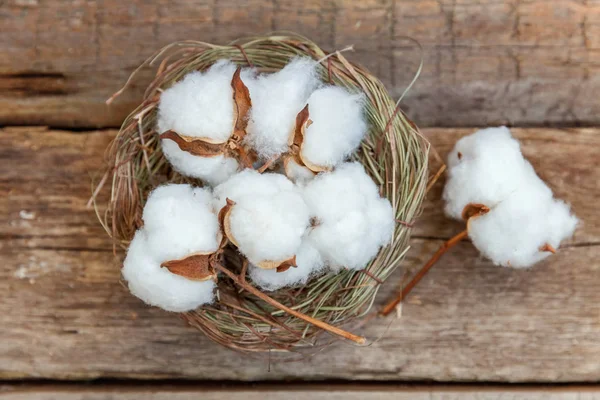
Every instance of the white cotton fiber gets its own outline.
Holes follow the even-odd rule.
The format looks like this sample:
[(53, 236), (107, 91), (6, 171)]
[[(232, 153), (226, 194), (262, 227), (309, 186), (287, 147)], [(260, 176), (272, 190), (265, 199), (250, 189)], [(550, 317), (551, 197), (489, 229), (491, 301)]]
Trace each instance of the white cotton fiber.
[(334, 269), (342, 267), (353, 269), (362, 269), (375, 257), (381, 247), (389, 242), (392, 236), (395, 224), (392, 206), (388, 200), (379, 196), (378, 188), (359, 163), (347, 163), (341, 165), (332, 172), (320, 174), (304, 187), (304, 197), (311, 213), (317, 222), (308, 235), (328, 265)]
[(578, 221), (576, 217), (570, 214), (569, 207), (562, 201), (544, 197), (544, 193), (528, 188), (516, 192), (500, 203), (488, 213), (469, 221), (469, 235), (476, 248), (485, 256), (498, 265), (520, 268), (528, 267), (552, 254), (548, 251), (539, 251), (546, 243), (557, 250), (561, 241), (572, 236)]
[(267, 173), (261, 174), (253, 169), (245, 169), (232, 176), (226, 181), (215, 187), (213, 192), (214, 202), (214, 209), (219, 210), (226, 205), (227, 198), (234, 201), (239, 201), (241, 197), (246, 196), (259, 195), (268, 197), (283, 191), (292, 191), (296, 190), (292, 182), (281, 174)]
[(252, 265), (249, 270), (250, 277), (252, 281), (264, 290), (273, 291), (285, 287), (304, 285), (308, 280), (324, 271), (324, 262), (321, 256), (314, 246), (312, 246), (308, 240), (304, 240), (297, 252), (296, 259), (297, 267), (292, 267), (283, 272), (277, 272), (276, 269), (263, 269)]
[(218, 249), (220, 230), (217, 217), (212, 208), (212, 196), (208, 190), (187, 185), (169, 184), (157, 188), (150, 194), (143, 212), (144, 227), (137, 232), (129, 248), (122, 271), (123, 276), (133, 294), (147, 303), (169, 311), (180, 312), (187, 311), (212, 301), (214, 285), (212, 281), (198, 282), (176, 275), (161, 267), (164, 262), (183, 258), (195, 253), (211, 253)]
[(446, 203), (445, 210), (448, 215), (456, 219), (461, 219), (462, 212), (465, 206), (470, 203), (479, 203), (492, 207), (513, 192), (526, 181), (525, 172), (527, 164), (522, 155), (518, 141), (513, 139), (508, 128), (503, 127), (480, 130), (459, 140), (448, 157), (448, 165), (447, 180), (443, 196)]
[(280, 71), (270, 74), (259, 75), (256, 79), (246, 82), (249, 89), (252, 105), (247, 132), (246, 140), (257, 152), (262, 159), (269, 159), (286, 151), (288, 146), (288, 139), (294, 128), (297, 114), (301, 111), (310, 95), (319, 86), (319, 81), (316, 71), (316, 61), (306, 58), (295, 58)]
[[(195, 188), (190, 185), (182, 184), (167, 184), (159, 187), (152, 192), (148, 198), (143, 213), (144, 226), (149, 235), (149, 241), (156, 244), (164, 255), (176, 259), (195, 252), (215, 251), (219, 243), (218, 236), (220, 229), (217, 217), (213, 207), (212, 196), (209, 190), (202, 188)], [(165, 242), (172, 242), (168, 246), (160, 244)]]
[[(234, 121), (234, 113), (233, 90), (230, 83), (237, 67), (231, 62), (226, 60), (221, 60), (204, 72), (191, 72), (182, 80), (163, 92), (159, 101), (157, 127), (159, 134), (169, 130), (173, 130), (180, 135), (201, 138), (213, 143), (223, 143), (227, 141), (232, 133)], [(162, 139), (161, 144), (164, 155), (177, 171), (183, 175), (200, 179), (213, 186), (222, 182), (238, 170), (238, 162), (234, 159), (222, 156), (206, 157), (195, 156), (180, 149), (176, 143), (169, 139)], [(251, 80), (252, 71), (244, 71), (241, 78)]]
[(290, 190), (285, 190), (269, 195), (265, 195), (261, 193), (238, 196), (234, 200), (236, 204), (232, 207), (229, 221), (231, 232), (240, 252), (244, 254), (251, 263), (258, 264), (267, 261), (285, 261), (296, 255), (302, 241), (302, 237), (309, 224), (309, 214), (308, 209), (299, 191), (294, 188)]
[(237, 161), (232, 158), (225, 157), (221, 155), (213, 157), (204, 157), (196, 156), (181, 150), (175, 142), (169, 139), (164, 139), (161, 141), (163, 153), (174, 169), (183, 175), (200, 179), (212, 186), (218, 185), (226, 180), (237, 171), (239, 166)]
[(571, 237), (578, 222), (576, 217), (570, 214), (569, 207), (562, 201), (553, 199), (552, 191), (536, 174), (532, 166), (521, 154), (518, 141), (513, 139), (508, 128), (502, 127), (484, 129), (462, 139), (457, 143), (449, 158), (449, 177), (444, 193), (447, 214), (455, 218), (460, 218), (464, 207), (470, 203), (478, 203), (487, 206), (490, 210), (487, 214), (471, 218), (468, 222), (468, 233), (475, 247), (496, 264), (518, 268), (529, 267), (552, 253), (539, 250), (547, 244), (556, 250), (562, 240)]
[(285, 174), (289, 179), (298, 184), (304, 183), (309, 181), (313, 179), (316, 175), (313, 171), (306, 167), (297, 163), (292, 157), (285, 161), (285, 165), (284, 170)]
[(233, 91), (231, 85), (231, 81), (236, 68), (235, 64), (227, 60), (221, 60), (204, 72), (195, 71), (188, 74), (181, 80), (163, 92), (159, 101), (157, 126), (159, 134), (171, 129), (181, 135), (187, 136), (207, 138), (219, 143), (226, 142), (232, 132), (234, 120), (234, 112)]
[(333, 86), (328, 86), (317, 90), (312, 93), (308, 101), (309, 118), (312, 122), (305, 131), (301, 154), (303, 161), (322, 167), (332, 167), (340, 163), (356, 150), (363, 138), (367, 130), (367, 126), (364, 114), (364, 95), (350, 93), (344, 88)]

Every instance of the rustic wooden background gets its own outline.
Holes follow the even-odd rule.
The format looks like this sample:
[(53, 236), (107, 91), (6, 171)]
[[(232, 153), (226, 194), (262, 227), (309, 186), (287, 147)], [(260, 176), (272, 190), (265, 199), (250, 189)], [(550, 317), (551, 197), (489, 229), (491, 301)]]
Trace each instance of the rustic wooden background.
[[(600, 0), (437, 0), (293, 1), (283, 0), (218, 1), (0, 0), (0, 207), (0, 399), (108, 399), (120, 397), (156, 399), (221, 398), (463, 399), (597, 399), (600, 393), (595, 386), (545, 387), (538, 384), (575, 383), (589, 385), (600, 381), (600, 223), (597, 203), (600, 192), (600, 99)], [(501, 269), (480, 258), (469, 243), (462, 243), (438, 264), (403, 306), (401, 316), (375, 320), (360, 332), (377, 341), (366, 349), (340, 343), (325, 353), (294, 363), (243, 356), (216, 346), (169, 314), (145, 306), (119, 285), (119, 260), (86, 203), (90, 195), (90, 181), (101, 167), (104, 150), (124, 116), (135, 106), (152, 71), (145, 71), (130, 90), (109, 108), (103, 101), (122, 85), (129, 73), (159, 46), (182, 38), (224, 43), (240, 36), (286, 29), (306, 34), (330, 50), (354, 44), (356, 51), (347, 56), (376, 72), (395, 96), (402, 92), (418, 67), (419, 52), (405, 36), (421, 41), (425, 68), (404, 106), (443, 157), (457, 139), (477, 127), (505, 123), (521, 127), (513, 131), (522, 142), (524, 152), (557, 195), (569, 201), (584, 223), (556, 255), (527, 272)], [(460, 226), (442, 217), (440, 196), (443, 180), (432, 189), (414, 234), (404, 271), (415, 271), (445, 239), (460, 231)], [(295, 387), (262, 383), (250, 389), (232, 381), (295, 381)], [(467, 383), (471, 386), (396, 386), (397, 382)], [(380, 292), (378, 304), (394, 291), (393, 283)], [(337, 386), (298, 382), (335, 381)], [(509, 383), (530, 383), (534, 386), (508, 387)], [(347, 380), (361, 380), (360, 386), (341, 383)], [(99, 378), (98, 384), (73, 384)], [(226, 389), (214, 382), (229, 381)], [(401, 279), (401, 270), (390, 281)]]

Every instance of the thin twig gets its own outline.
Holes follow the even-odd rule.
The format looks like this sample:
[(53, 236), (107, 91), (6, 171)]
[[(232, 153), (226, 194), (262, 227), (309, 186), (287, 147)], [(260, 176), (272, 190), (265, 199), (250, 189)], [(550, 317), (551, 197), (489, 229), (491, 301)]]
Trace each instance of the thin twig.
[(435, 175), (431, 178), (426, 188), (426, 193), (428, 193), (433, 186), (437, 181), (442, 174), (443, 174), (446, 169), (446, 165), (444, 163), (438, 170)]
[(215, 263), (214, 267), (225, 274), (241, 287), (262, 300), (272, 305), (293, 316), (303, 320), (331, 333), (352, 341), (358, 344), (365, 344), (366, 340), (364, 337), (358, 336), (331, 325), (319, 320), (306, 315), (290, 308), (282, 304), (244, 281), (238, 276), (223, 266), (219, 263)]
[(431, 268), (439, 259), (439, 258), (451, 248), (467, 237), (468, 233), (467, 230), (464, 230), (442, 244), (442, 245), (430, 259), (412, 279), (396, 298), (391, 301), (381, 310), (380, 315), (386, 316), (394, 310), (397, 305), (401, 302), (427, 273)]

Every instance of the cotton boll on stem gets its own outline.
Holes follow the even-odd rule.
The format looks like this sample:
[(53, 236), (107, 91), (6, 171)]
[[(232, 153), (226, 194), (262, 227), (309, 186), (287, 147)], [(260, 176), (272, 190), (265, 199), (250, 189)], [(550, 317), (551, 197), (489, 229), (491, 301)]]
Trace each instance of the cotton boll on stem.
[(294, 58), (280, 71), (270, 74), (260, 75), (254, 80), (247, 82), (252, 100), (252, 106), (247, 131), (246, 141), (258, 154), (262, 159), (267, 160), (286, 152), (288, 145), (288, 139), (294, 128), (296, 116), (305, 105), (308, 98), (320, 83), (316, 71), (316, 62), (308, 58)]
[(137, 232), (129, 247), (122, 271), (123, 276), (133, 294), (149, 304), (160, 307), (168, 311), (181, 312), (194, 309), (203, 304), (212, 302), (216, 275), (209, 262), (210, 255), (217, 251), (220, 243), (220, 229), (216, 215), (213, 211), (210, 191), (185, 185), (170, 184), (158, 188), (150, 194), (143, 212), (144, 227)]
[(562, 241), (573, 234), (577, 221), (576, 217), (570, 214), (569, 207), (562, 202), (553, 199), (552, 191), (537, 175), (529, 162), (523, 158), (518, 141), (512, 138), (510, 131), (504, 127), (481, 130), (458, 141), (448, 160), (449, 170), (449, 179), (444, 190), (444, 197), (447, 213), (455, 218), (462, 214), (463, 218), (469, 217), (470, 212), (464, 212), (475, 204), (488, 210), (486, 214), (467, 219), (469, 235), (473, 243), (482, 253), (496, 264), (518, 268), (528, 267), (547, 257), (551, 252), (539, 249), (556, 249)]
[(314, 91), (308, 100), (309, 117), (311, 122), (305, 129), (300, 155), (305, 164), (317, 166), (320, 170), (329, 169), (339, 164), (358, 148), (367, 130), (367, 126), (364, 115), (364, 96), (360, 94), (354, 94), (341, 87), (329, 86)]
[(377, 187), (358, 162), (343, 164), (331, 173), (323, 173), (307, 184), (304, 190), (304, 198), (311, 211), (311, 215), (317, 222), (308, 235), (330, 268), (362, 269), (376, 256), (380, 248), (391, 240), (395, 224), (392, 207), (388, 200), (380, 197)]

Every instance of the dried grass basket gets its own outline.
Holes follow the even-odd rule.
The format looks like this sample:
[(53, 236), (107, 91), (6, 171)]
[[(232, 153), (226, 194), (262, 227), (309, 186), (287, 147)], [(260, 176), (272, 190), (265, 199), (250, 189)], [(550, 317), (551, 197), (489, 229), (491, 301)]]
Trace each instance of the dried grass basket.
[[(146, 197), (153, 188), (164, 182), (187, 182), (199, 185), (202, 183), (181, 176), (172, 170), (163, 156), (155, 127), (157, 104), (162, 91), (191, 71), (206, 69), (219, 59), (227, 58), (240, 65), (256, 67), (260, 72), (272, 72), (281, 69), (295, 56), (307, 56), (320, 61), (319, 72), (323, 81), (365, 93), (367, 98), (366, 109), (370, 130), (355, 158), (360, 161), (394, 207), (397, 223), (391, 244), (384, 248), (365, 270), (323, 275), (310, 281), (304, 286), (267, 293), (270, 297), (298, 312), (337, 327), (364, 317), (369, 311), (380, 286), (400, 264), (407, 250), (411, 224), (418, 215), (427, 184), (428, 172), (427, 164), (429, 145), (412, 122), (404, 115), (379, 80), (365, 69), (349, 61), (339, 52), (328, 53), (306, 38), (292, 34), (242, 39), (225, 46), (192, 41), (174, 43), (160, 50), (137, 69), (132, 76), (145, 67), (158, 65), (156, 76), (147, 89), (142, 103), (125, 120), (118, 134), (107, 151), (108, 167), (95, 189), (93, 197), (101, 224), (117, 245), (125, 248), (142, 222), (141, 216)], [(292, 351), (307, 347), (318, 348), (330, 340), (317, 341), (317, 337), (323, 330), (268, 303), (242, 288), (231, 277), (220, 273), (215, 304), (179, 315), (190, 325), (201, 331), (212, 340), (230, 348), (246, 352)], [(240, 274), (241, 260), (235, 251), (227, 251), (223, 264), (233, 274)], [(111, 187), (107, 206), (97, 203), (102, 185)], [(128, 86), (130, 78), (126, 85), (110, 99), (109, 103)]]

